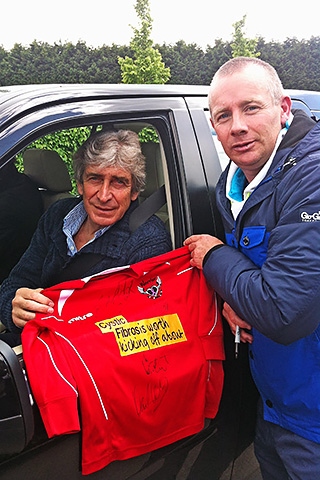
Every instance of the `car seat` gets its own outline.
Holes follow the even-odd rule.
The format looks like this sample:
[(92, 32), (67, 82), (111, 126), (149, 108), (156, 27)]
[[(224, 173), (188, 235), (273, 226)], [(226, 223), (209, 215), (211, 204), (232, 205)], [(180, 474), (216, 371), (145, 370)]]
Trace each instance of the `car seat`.
[[(149, 141), (150, 142), (141, 143), (142, 152), (146, 159), (146, 184), (145, 189), (141, 192), (139, 196), (140, 202), (142, 202), (149, 197), (155, 192), (159, 190), (165, 183), (163, 171), (160, 147), (160, 144), (155, 142)], [(168, 211), (166, 203), (155, 213), (166, 225), (168, 222)]]
[(52, 203), (60, 199), (74, 196), (70, 192), (72, 188), (70, 177), (66, 164), (60, 157), (57, 152), (43, 149), (28, 149), (23, 153), (24, 172), (38, 187), (42, 196), (44, 212)]

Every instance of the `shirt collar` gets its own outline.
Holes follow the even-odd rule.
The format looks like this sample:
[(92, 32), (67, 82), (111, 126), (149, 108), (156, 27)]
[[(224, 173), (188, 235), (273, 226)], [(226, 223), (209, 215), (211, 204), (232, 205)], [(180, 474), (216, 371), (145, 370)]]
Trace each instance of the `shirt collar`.
[[(64, 217), (63, 224), (63, 231), (66, 237), (67, 247), (67, 252), (70, 257), (76, 254), (78, 250), (73, 239), (74, 235), (78, 232), (81, 226), (84, 222), (88, 216), (86, 210), (85, 210), (83, 201), (81, 201)], [(111, 226), (107, 226), (100, 229), (96, 232), (94, 236), (86, 245), (87, 245), (95, 240), (105, 233)]]

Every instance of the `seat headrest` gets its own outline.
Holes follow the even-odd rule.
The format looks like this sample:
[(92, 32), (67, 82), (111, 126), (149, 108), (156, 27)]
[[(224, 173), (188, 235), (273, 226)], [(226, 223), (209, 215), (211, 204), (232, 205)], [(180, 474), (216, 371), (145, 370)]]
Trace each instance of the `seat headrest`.
[(28, 149), (23, 153), (24, 172), (29, 178), (41, 188), (55, 192), (69, 192), (72, 188), (72, 186), (68, 170), (66, 165), (57, 152), (48, 150), (38, 149)]
[(142, 193), (142, 197), (147, 197), (160, 187), (164, 182), (161, 160), (161, 156), (160, 147), (159, 143), (149, 141), (145, 143), (141, 143), (141, 148), (142, 152), (146, 159), (146, 185), (144, 190)]

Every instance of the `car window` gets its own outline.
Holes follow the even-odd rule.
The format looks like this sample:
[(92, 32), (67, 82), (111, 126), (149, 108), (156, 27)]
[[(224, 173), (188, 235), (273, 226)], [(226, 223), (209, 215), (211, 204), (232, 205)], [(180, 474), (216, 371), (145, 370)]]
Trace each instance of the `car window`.
[(172, 210), (167, 165), (162, 139), (154, 126), (147, 123), (126, 121), (115, 124), (109, 124), (88, 125), (52, 131), (38, 138), (24, 148), (17, 156), (16, 162), (19, 172), (27, 176), (39, 190), (42, 199), (44, 211), (55, 201), (68, 196), (77, 196), (78, 192), (73, 175), (73, 168), (72, 159), (74, 154), (83, 142), (94, 132), (105, 128), (124, 129), (130, 129), (138, 133), (140, 139), (142, 151), (146, 159), (146, 186), (139, 196), (139, 203), (143, 202), (163, 185), (167, 184), (166, 191), (167, 202), (155, 214), (164, 222), (174, 241), (173, 221), (169, 214)]

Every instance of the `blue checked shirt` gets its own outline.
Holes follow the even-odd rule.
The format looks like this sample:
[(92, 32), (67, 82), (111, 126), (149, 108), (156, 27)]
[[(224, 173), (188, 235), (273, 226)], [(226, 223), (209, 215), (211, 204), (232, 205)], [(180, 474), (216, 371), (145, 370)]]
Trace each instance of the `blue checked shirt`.
[[(84, 207), (83, 201), (82, 201), (74, 207), (65, 217), (63, 221), (63, 231), (66, 237), (67, 247), (67, 252), (69, 256), (73, 256), (78, 252), (77, 248), (73, 239), (74, 235), (78, 232), (81, 226), (87, 218), (87, 213)], [(92, 242), (99, 237), (105, 233), (111, 226), (107, 226), (100, 229), (96, 232), (94, 236), (86, 245)]]

